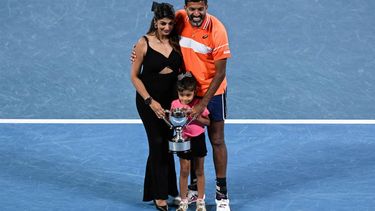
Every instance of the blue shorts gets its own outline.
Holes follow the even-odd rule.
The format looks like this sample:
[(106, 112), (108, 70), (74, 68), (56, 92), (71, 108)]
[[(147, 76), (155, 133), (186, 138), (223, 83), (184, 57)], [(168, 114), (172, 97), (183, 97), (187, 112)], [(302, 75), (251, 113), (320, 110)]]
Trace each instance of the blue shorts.
[(209, 111), (210, 112), (209, 117), (211, 121), (224, 121), (226, 118), (227, 109), (226, 106), (226, 90), (223, 94), (219, 95), (213, 96), (207, 106), (207, 108)]

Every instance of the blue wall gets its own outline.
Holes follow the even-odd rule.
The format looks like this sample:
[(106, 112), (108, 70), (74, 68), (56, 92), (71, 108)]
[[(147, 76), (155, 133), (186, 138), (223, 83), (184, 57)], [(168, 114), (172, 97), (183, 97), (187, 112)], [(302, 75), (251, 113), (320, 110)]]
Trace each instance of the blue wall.
[[(276, 1), (264, 0), (209, 0), (209, 11), (221, 19), (227, 27), (233, 56), (228, 62), (228, 73), (229, 87), (228, 92), (229, 118), (273, 119), (284, 118), (303, 119), (307, 118), (322, 119), (375, 119), (375, 3), (371, 0), (333, 0), (329, 1), (293, 0)], [(134, 90), (129, 79), (130, 62), (129, 57), (132, 46), (147, 29), (152, 17), (150, 6), (152, 1), (144, 0), (131, 1), (115, 0), (51, 0), (0, 0), (0, 118), (138, 118), (134, 103)], [(183, 1), (168, 1), (181, 9)]]

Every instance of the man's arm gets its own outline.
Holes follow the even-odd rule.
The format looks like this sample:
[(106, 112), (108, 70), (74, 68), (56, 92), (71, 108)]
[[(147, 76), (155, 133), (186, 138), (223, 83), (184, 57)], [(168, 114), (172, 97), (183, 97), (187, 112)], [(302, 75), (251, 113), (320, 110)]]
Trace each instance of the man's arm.
[(212, 97), (213, 97), (223, 81), (226, 75), (226, 69), (227, 59), (222, 59), (214, 62), (215, 66), (216, 72), (211, 82), (207, 91), (200, 102), (196, 105), (193, 108), (191, 116), (196, 117), (200, 115), (204, 110), (207, 106)]

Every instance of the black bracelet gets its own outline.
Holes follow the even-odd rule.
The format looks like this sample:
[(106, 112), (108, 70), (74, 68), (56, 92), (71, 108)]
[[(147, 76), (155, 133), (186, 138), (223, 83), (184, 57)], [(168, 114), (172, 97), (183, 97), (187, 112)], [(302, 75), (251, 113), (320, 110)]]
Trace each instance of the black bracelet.
[(144, 100), (144, 102), (146, 105), (150, 105), (152, 101), (153, 100), (151, 96), (147, 98)]

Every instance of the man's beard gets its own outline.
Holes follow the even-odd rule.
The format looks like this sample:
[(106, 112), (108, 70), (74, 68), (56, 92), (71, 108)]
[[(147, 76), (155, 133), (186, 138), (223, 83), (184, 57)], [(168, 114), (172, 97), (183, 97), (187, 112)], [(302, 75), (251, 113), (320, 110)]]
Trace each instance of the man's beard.
[[(202, 15), (197, 16), (191, 15), (190, 14), (189, 19), (193, 26), (199, 27), (203, 22), (204, 16)], [(194, 18), (200, 18), (200, 20), (198, 21), (194, 21)]]

